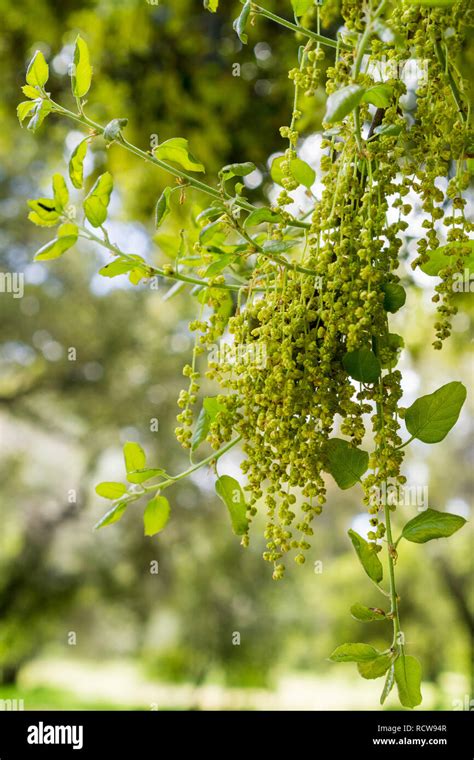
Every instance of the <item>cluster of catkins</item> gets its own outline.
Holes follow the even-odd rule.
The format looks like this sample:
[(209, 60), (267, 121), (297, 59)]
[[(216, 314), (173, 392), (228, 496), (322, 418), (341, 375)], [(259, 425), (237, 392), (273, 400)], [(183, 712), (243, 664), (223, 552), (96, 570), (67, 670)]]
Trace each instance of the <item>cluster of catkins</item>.
[[(241, 467), (247, 478), (249, 519), (263, 506), (267, 515), (265, 558), (274, 564), (274, 578), (284, 575), (283, 556), (295, 549), (295, 561), (302, 564), (315, 518), (325, 501), (325, 447), (330, 436), (341, 435), (360, 447), (370, 418), (375, 446), (363, 487), (372, 527), (368, 537), (377, 552), (386, 529), (378, 517), (382, 504), (372, 495), (385, 484), (403, 484), (400, 424), (401, 373), (395, 368), (403, 339), (389, 332), (387, 294), (400, 281), (396, 273), (412, 206), (406, 196), (415, 197), (425, 217), (414, 268), (429, 260), (430, 251), (440, 247), (440, 221), (448, 242), (465, 241), (472, 226), (465, 218), (463, 193), (469, 180), (465, 164), (470, 139), (460, 86), (446, 76), (446, 60), (452, 64), (459, 46), (466, 2), (458, 2), (454, 9), (425, 9), (407, 2), (398, 2), (387, 24), (395, 44), (389, 45), (375, 37), (368, 49), (372, 66), (362, 65), (355, 82), (364, 86), (374, 85), (373, 64), (390, 62), (390, 103), (381, 108), (360, 104), (362, 146), (355, 132), (353, 114), (323, 135), (323, 193), (314, 208), (302, 263), (311, 274), (281, 265), (258, 253), (250, 285), (230, 320), (222, 317), (223, 291), (209, 291), (216, 310), (210, 321), (198, 321), (192, 326), (201, 331), (194, 358), (228, 329), (234, 343), (230, 356), (208, 364), (207, 376), (220, 382), (222, 410), (212, 425), (207, 439), (216, 449), (237, 433), (242, 436), (245, 458)], [(464, 269), (464, 247), (455, 246), (434, 298), (439, 309), (435, 347), (450, 333), (450, 318), (454, 314), (452, 278)], [(367, 347), (375, 352), (384, 371), (376, 383), (355, 383), (342, 365), (344, 354)], [(328, 95), (354, 82), (354, 50), (341, 48), (336, 61), (326, 72)], [(188, 447), (193, 416), (191, 408), (199, 386), (195, 360), (186, 370), (191, 382), (190, 392), (184, 392), (178, 437)], [(297, 88), (311, 89), (318, 77), (314, 69), (324, 56), (310, 46), (306, 48), (299, 68), (290, 72)], [(341, 9), (348, 33), (364, 31), (364, 19), (359, 1), (343, 0)], [(404, 62), (416, 57), (425, 73), (412, 94), (412, 107), (402, 75)], [(298, 97), (290, 126), (281, 132), (289, 139), (288, 162), (297, 154)], [(284, 187), (275, 208), (284, 212), (294, 185), (288, 170)], [(281, 240), (288, 232), (283, 224), (270, 226), (269, 237)], [(251, 286), (267, 282), (265, 293)]]

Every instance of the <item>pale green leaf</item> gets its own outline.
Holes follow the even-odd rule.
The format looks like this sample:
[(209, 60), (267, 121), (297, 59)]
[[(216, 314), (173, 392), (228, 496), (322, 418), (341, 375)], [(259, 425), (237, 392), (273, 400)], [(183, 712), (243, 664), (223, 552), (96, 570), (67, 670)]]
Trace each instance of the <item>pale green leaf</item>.
[(80, 189), (83, 187), (83, 165), (87, 150), (87, 138), (79, 143), (72, 152), (69, 163), (69, 175), (72, 183), (75, 188)]
[(244, 535), (248, 530), (248, 520), (246, 516), (247, 507), (244, 495), (240, 485), (236, 479), (226, 475), (222, 475), (216, 482), (215, 488), (217, 494), (225, 504), (229, 512), (231, 520), (233, 531), (236, 535)]
[(337, 90), (328, 97), (326, 105), (326, 111), (323, 121), (327, 123), (335, 123), (341, 121), (359, 104), (366, 89), (360, 85), (352, 84)]
[(113, 186), (113, 182), (112, 177), (109, 172), (106, 172), (99, 177), (84, 201), (84, 212), (89, 222), (95, 227), (100, 227), (107, 220), (107, 211)]
[(405, 707), (414, 708), (422, 702), (422, 697), (420, 689), (421, 683), (421, 666), (419, 662), (416, 658), (402, 654), (396, 661), (394, 667), (394, 673), (395, 679), (398, 689), (398, 693), (401, 704)]
[(26, 77), (26, 83), (34, 87), (38, 87), (43, 88), (47, 81), (49, 76), (49, 68), (42, 52), (38, 50), (35, 53), (28, 67)]
[(164, 496), (158, 495), (149, 501), (145, 509), (144, 516), (144, 534), (147, 536), (153, 536), (163, 530), (169, 520), (170, 514), (170, 506), (168, 501)]
[(188, 142), (185, 138), (176, 137), (166, 141), (154, 148), (153, 153), (156, 158), (165, 161), (171, 161), (180, 165), (183, 169), (198, 172), (204, 172), (205, 168), (190, 152), (188, 146)]
[(127, 488), (124, 484), (117, 482), (102, 482), (96, 486), (96, 493), (100, 496), (107, 499), (112, 500), (116, 500), (121, 498), (127, 492)]
[(86, 95), (90, 88), (92, 77), (92, 68), (90, 64), (90, 59), (88, 47), (85, 41), (78, 35), (75, 45), (73, 64), (72, 83), (72, 93), (77, 98), (82, 98)]
[(380, 656), (380, 652), (372, 646), (364, 643), (347, 643), (339, 646), (333, 651), (329, 659), (334, 662), (365, 662), (374, 660)]

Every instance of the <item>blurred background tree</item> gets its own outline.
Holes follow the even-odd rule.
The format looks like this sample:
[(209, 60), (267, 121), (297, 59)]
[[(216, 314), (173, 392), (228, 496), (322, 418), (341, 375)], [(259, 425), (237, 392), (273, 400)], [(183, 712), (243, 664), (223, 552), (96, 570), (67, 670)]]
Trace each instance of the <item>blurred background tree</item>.
[[(195, 310), (186, 292), (165, 302), (162, 291), (131, 287), (123, 277), (106, 284), (96, 273), (102, 252), (80, 246), (53, 267), (32, 262), (34, 252), (48, 237), (26, 221), (26, 199), (45, 192), (52, 172), (62, 166), (79, 136), (68, 124), (50, 119), (47, 138), (20, 129), (15, 112), (27, 62), (38, 46), (51, 62), (53, 98), (66, 104), (70, 97), (67, 67), (78, 30), (88, 41), (96, 75), (88, 112), (102, 124), (116, 117), (128, 117), (127, 138), (147, 150), (153, 137), (185, 136), (211, 176), (226, 162), (250, 160), (258, 166), (261, 176), (252, 192), (256, 200), (269, 192), (268, 156), (284, 148), (278, 127), (287, 123), (293, 89), (286, 73), (295, 62), (298, 49), (291, 35), (261, 19), (243, 49), (231, 27), (240, 4), (227, 2), (217, 15), (204, 12), (199, 1), (175, 0), (154, 5), (141, 0), (61, 2), (26, 0), (20, 5), (0, 0), (3, 29), (0, 48), (1, 121), (0, 146), (0, 271), (25, 273), (25, 297), (0, 293), (2, 328), (0, 351), (0, 458), (2, 524), (0, 547), (0, 696), (25, 693), (29, 665), (45, 658), (94, 663), (100, 680), (99, 662), (118, 659), (135, 663), (142, 673), (155, 681), (276, 688), (279, 678), (294, 671), (325, 679), (323, 688), (340, 677), (325, 660), (336, 640), (379, 639), (377, 625), (363, 632), (347, 611), (360, 586), (346, 532), (351, 525), (366, 525), (364, 512), (355, 495), (332, 491), (315, 537), (310, 563), (290, 571), (283, 584), (275, 584), (260, 556), (263, 547), (256, 527), (249, 551), (242, 551), (214, 494), (211, 477), (202, 476), (173, 490), (173, 520), (160, 540), (144, 538), (140, 512), (128, 514), (114, 530), (92, 533), (92, 526), (105, 509), (93, 492), (98, 480), (122, 476), (121, 445), (126, 439), (141, 440), (152, 462), (174, 473), (183, 467), (184, 456), (173, 436), (180, 371), (192, 348), (186, 325)], [(472, 650), (472, 536), (466, 529), (447, 545), (441, 541), (417, 554), (405, 546), (399, 581), (407, 635), (426, 664), (425, 679), (432, 683), (430, 707), (449, 708), (467, 692)], [(152, 209), (168, 178), (113, 145), (107, 153), (97, 148), (89, 160), (92, 179), (108, 165), (116, 182), (111, 230), (126, 250), (164, 259), (199, 199), (192, 194), (153, 243)], [(472, 381), (472, 361), (466, 353), (472, 318), (472, 294), (462, 294), (453, 338), (441, 355), (432, 353), (431, 286), (427, 279), (411, 290), (411, 323), (398, 327), (408, 338), (404, 361), (407, 401), (451, 379)], [(406, 460), (412, 482), (428, 486), (432, 505), (470, 516), (470, 439), (467, 412), (441, 448), (414, 447)], [(320, 127), (325, 95), (322, 87), (305, 109), (305, 128), (308, 135)], [(349, 665), (339, 707), (358, 707), (358, 689), (374, 690), (372, 682), (351, 688)], [(474, 64), (471, 45), (458, 63), (466, 73)], [(362, 602), (381, 603), (368, 582)], [(289, 2), (266, 3), (272, 9), (288, 16)], [(71, 705), (77, 705), (76, 683), (69, 681)], [(41, 706), (63, 706), (51, 696), (44, 696)], [(332, 33), (338, 27), (337, 2), (333, 2)], [(400, 512), (409, 518), (415, 508), (406, 506)], [(35, 705), (32, 692), (26, 706)]]

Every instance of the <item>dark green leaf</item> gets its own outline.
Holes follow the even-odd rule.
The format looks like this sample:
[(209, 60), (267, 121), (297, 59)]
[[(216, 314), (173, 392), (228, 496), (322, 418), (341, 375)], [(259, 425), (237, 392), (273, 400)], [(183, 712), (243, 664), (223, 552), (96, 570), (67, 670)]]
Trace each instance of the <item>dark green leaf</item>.
[(422, 697), (420, 689), (421, 683), (421, 666), (416, 658), (402, 654), (396, 661), (394, 667), (394, 674), (398, 689), (399, 698), (401, 703), (404, 707), (413, 708), (421, 703)]
[(406, 298), (406, 293), (404, 289), (401, 285), (394, 283), (386, 283), (382, 285), (382, 290), (384, 294), (384, 300), (383, 305), (386, 312), (394, 313), (400, 309), (405, 304)]
[(367, 542), (358, 534), (354, 530), (349, 530), (348, 534), (351, 540), (355, 550), (364, 569), (368, 576), (377, 584), (383, 580), (383, 567), (376, 553)]
[(343, 365), (348, 374), (354, 379), (364, 383), (375, 383), (381, 375), (381, 368), (380, 361), (370, 349), (366, 348), (362, 348), (345, 354), (343, 358)]
[(360, 102), (366, 89), (360, 85), (352, 84), (334, 92), (328, 97), (326, 105), (326, 112), (323, 121), (327, 123), (335, 123), (340, 121), (346, 117)]
[(170, 516), (170, 506), (168, 501), (164, 496), (158, 495), (149, 501), (145, 509), (144, 516), (144, 536), (153, 536), (160, 532), (166, 525)]
[(444, 439), (451, 428), (455, 425), (466, 397), (466, 387), (460, 382), (454, 381), (443, 386), (433, 393), (419, 398), (414, 403), (405, 413), (405, 422), (408, 432), (414, 437), (426, 443), (436, 443)]
[(448, 537), (460, 529), (467, 522), (463, 517), (449, 513), (443, 512), (428, 508), (409, 521), (404, 527), (402, 531), (402, 537), (411, 542), (416, 543), (424, 543), (431, 540), (443, 537)]
[(226, 475), (222, 475), (216, 482), (215, 486), (216, 492), (226, 506), (229, 512), (231, 520), (233, 532), (237, 535), (244, 535), (248, 530), (248, 520), (246, 516), (247, 507), (244, 495), (240, 485), (236, 479)]
[(327, 470), (334, 478), (338, 486), (344, 490), (351, 487), (358, 482), (367, 469), (369, 462), (369, 456), (367, 452), (357, 448), (343, 439), (333, 438), (328, 441), (325, 447), (324, 451), (327, 461)]

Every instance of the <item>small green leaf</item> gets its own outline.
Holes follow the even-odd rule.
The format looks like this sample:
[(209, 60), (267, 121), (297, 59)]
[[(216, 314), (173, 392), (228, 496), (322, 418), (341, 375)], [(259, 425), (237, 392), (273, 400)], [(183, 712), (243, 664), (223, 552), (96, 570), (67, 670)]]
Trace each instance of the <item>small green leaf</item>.
[(216, 492), (226, 506), (229, 512), (231, 520), (233, 532), (237, 535), (243, 535), (247, 533), (248, 529), (248, 520), (246, 516), (247, 507), (242, 489), (237, 480), (227, 475), (223, 475), (217, 479), (215, 486)]
[(327, 123), (335, 123), (343, 120), (360, 102), (365, 91), (365, 88), (359, 85), (353, 84), (337, 90), (328, 97), (326, 105), (326, 112), (323, 121)]
[(37, 88), (31, 85), (25, 85), (21, 87), (23, 94), (27, 97), (34, 100), (38, 99), (40, 92)]
[(387, 124), (383, 125), (380, 125), (374, 129), (374, 134), (381, 136), (397, 136), (401, 133), (402, 129), (400, 125), (394, 124)]
[(52, 181), (53, 192), (56, 208), (59, 211), (63, 211), (68, 204), (69, 200), (69, 193), (64, 179), (60, 173), (54, 173)]
[(292, 175), (299, 184), (309, 188), (314, 184), (316, 177), (316, 173), (306, 162), (299, 158), (295, 158), (290, 161), (290, 170)]
[(170, 199), (172, 191), (172, 187), (165, 187), (160, 197), (157, 202), (155, 210), (155, 228), (159, 228), (160, 226), (169, 214), (171, 210)]
[(424, 543), (431, 540), (443, 537), (449, 537), (461, 528), (467, 522), (463, 517), (449, 513), (443, 512), (428, 508), (406, 523), (402, 531), (402, 537), (411, 542), (416, 543)]
[(195, 429), (192, 438), (192, 451), (195, 451), (206, 438), (211, 426), (219, 412), (225, 409), (223, 405), (219, 403), (216, 397), (208, 397), (204, 399), (202, 408), (196, 423)]
[(36, 106), (36, 101), (27, 100), (29, 101), (24, 101), (18, 104), (17, 109), (17, 115), (20, 125), (24, 121), (29, 114)]
[(374, 660), (367, 662), (359, 662), (357, 666), (359, 672), (362, 677), (366, 679), (375, 679), (384, 675), (391, 665), (393, 658), (389, 655), (381, 655)]
[(35, 106), (31, 113), (33, 114), (26, 128), (34, 133), (36, 132), (52, 109), (52, 103), (48, 100), (43, 99), (39, 99), (34, 102)]
[(439, 276), (443, 269), (454, 266), (459, 272), (466, 268), (470, 274), (474, 274), (474, 240), (469, 240), (465, 241), (455, 241), (431, 251), (427, 251), (430, 260), (420, 266), (420, 268), (424, 273), (430, 276)]
[(369, 462), (369, 457), (368, 453), (354, 446), (350, 443), (342, 439), (334, 438), (328, 441), (324, 449), (327, 461), (327, 470), (334, 478), (338, 486), (344, 490), (349, 488), (359, 481), (362, 476), (367, 470)]
[(27, 217), (38, 226), (50, 227), (56, 225), (60, 219), (60, 215), (56, 209), (55, 201), (46, 197), (33, 200), (29, 200), (28, 205), (32, 210)]
[(370, 349), (366, 348), (362, 348), (345, 354), (343, 358), (343, 365), (348, 374), (354, 379), (364, 383), (375, 383), (381, 375), (381, 368), (380, 361)]
[(303, 15), (314, 6), (314, 0), (291, 0), (292, 5), (293, 9), (295, 15), (299, 17)]
[(141, 470), (145, 469), (146, 465), (146, 456), (142, 447), (137, 442), (126, 442), (123, 448), (123, 452), (126, 470), (128, 474)]
[(397, 685), (400, 702), (404, 707), (413, 708), (422, 703), (422, 697), (420, 689), (421, 683), (421, 666), (419, 662), (416, 658), (402, 654), (396, 661), (394, 667), (394, 674)]
[(109, 172), (104, 172), (97, 180), (85, 199), (83, 205), (85, 214), (89, 222), (95, 227), (100, 227), (107, 220), (107, 211), (113, 186), (113, 182), (112, 177)]
[(161, 476), (165, 476), (166, 472), (162, 469), (158, 469), (144, 468), (145, 469), (138, 470), (131, 472), (127, 473), (127, 479), (130, 483), (135, 484), (140, 484), (156, 477)]
[[(290, 161), (289, 169), (291, 177), (300, 184), (310, 189), (315, 180), (316, 174), (312, 168), (305, 162), (302, 159), (296, 158)], [(273, 181), (281, 185), (285, 175), (282, 169), (282, 164), (287, 161), (286, 155), (276, 157), (273, 161), (270, 171)]]
[(295, 240), (265, 240), (262, 247), (264, 252), (267, 254), (278, 254), (283, 253), (291, 249), (297, 245), (301, 241)]
[(78, 228), (74, 223), (66, 222), (58, 228), (57, 238), (54, 239), (40, 248), (35, 255), (35, 260), (40, 261), (57, 259), (74, 246), (78, 238)]
[(90, 88), (92, 77), (92, 68), (90, 64), (90, 60), (88, 47), (85, 41), (78, 35), (75, 45), (73, 64), (72, 83), (72, 93), (77, 98), (82, 98), (86, 95)]
[(41, 51), (36, 51), (28, 67), (26, 77), (26, 83), (34, 87), (36, 86), (43, 88), (49, 77), (49, 68)]
[(94, 529), (96, 530), (100, 528), (108, 526), (120, 520), (127, 508), (128, 504), (127, 502), (120, 502), (113, 507), (95, 524)]
[(378, 608), (370, 608), (358, 603), (351, 606), (350, 611), (353, 618), (361, 622), (381, 621), (387, 619), (384, 611)]
[(83, 187), (83, 164), (87, 151), (87, 138), (79, 143), (72, 152), (69, 163), (69, 175), (72, 183), (75, 188), (80, 189)]
[(160, 532), (166, 525), (170, 516), (170, 506), (168, 500), (163, 496), (158, 495), (149, 501), (145, 509), (144, 516), (144, 532), (145, 536), (153, 536)]
[(337, 647), (332, 653), (329, 659), (334, 662), (366, 662), (374, 660), (380, 656), (380, 652), (372, 646), (364, 643), (347, 643)]
[(281, 215), (273, 212), (267, 208), (260, 208), (251, 212), (245, 220), (244, 224), (244, 228), (258, 225), (264, 223), (277, 223), (281, 221)]
[(204, 166), (189, 152), (188, 141), (183, 138), (177, 137), (168, 140), (154, 148), (153, 152), (155, 157), (160, 160), (171, 161), (180, 165), (183, 169), (198, 172), (205, 172)]
[(127, 126), (128, 122), (128, 118), (117, 118), (110, 121), (106, 126), (103, 133), (104, 140), (108, 143), (110, 143), (117, 139), (121, 135), (121, 131)]
[(98, 495), (104, 498), (111, 500), (115, 500), (119, 499), (127, 492), (127, 488), (124, 484), (117, 482), (102, 482), (96, 486), (95, 490)]
[(404, 289), (401, 285), (394, 283), (386, 283), (381, 286), (381, 288), (384, 294), (384, 299), (383, 306), (386, 312), (394, 313), (400, 309), (405, 304), (406, 298), (406, 293)]
[(367, 102), (379, 108), (388, 108), (392, 97), (393, 89), (391, 86), (384, 84), (377, 84), (367, 89), (361, 98), (361, 102)]
[(251, 1), (247, 0), (244, 5), (240, 14), (233, 22), (233, 28), (236, 32), (240, 40), (244, 44), (246, 44), (248, 40), (248, 36), (245, 32), (246, 25), (250, 14), (251, 8)]
[(405, 422), (408, 432), (414, 437), (426, 443), (436, 443), (444, 439), (447, 434), (455, 424), (458, 418), (466, 397), (466, 387), (460, 382), (454, 381), (443, 386), (433, 393), (419, 398), (407, 410), (405, 416)]
[(204, 8), (214, 13), (216, 12), (218, 8), (219, 0), (204, 0)]
[(246, 176), (256, 170), (256, 166), (251, 162), (246, 162), (242, 163), (235, 163), (224, 166), (219, 172), (219, 176), (221, 177), (224, 182), (234, 177), (241, 177)]
[(348, 533), (355, 550), (364, 569), (368, 576), (378, 585), (383, 579), (383, 567), (375, 551), (370, 546), (367, 541), (354, 531), (350, 529)]
[(392, 689), (395, 681), (394, 672), (394, 664), (393, 662), (388, 671), (383, 690), (382, 691), (380, 699), (380, 704), (383, 705), (385, 701)]
[(133, 262), (126, 259), (122, 259), (119, 257), (109, 264), (104, 266), (99, 270), (99, 274), (103, 276), (112, 278), (119, 275), (128, 274), (136, 266)]

